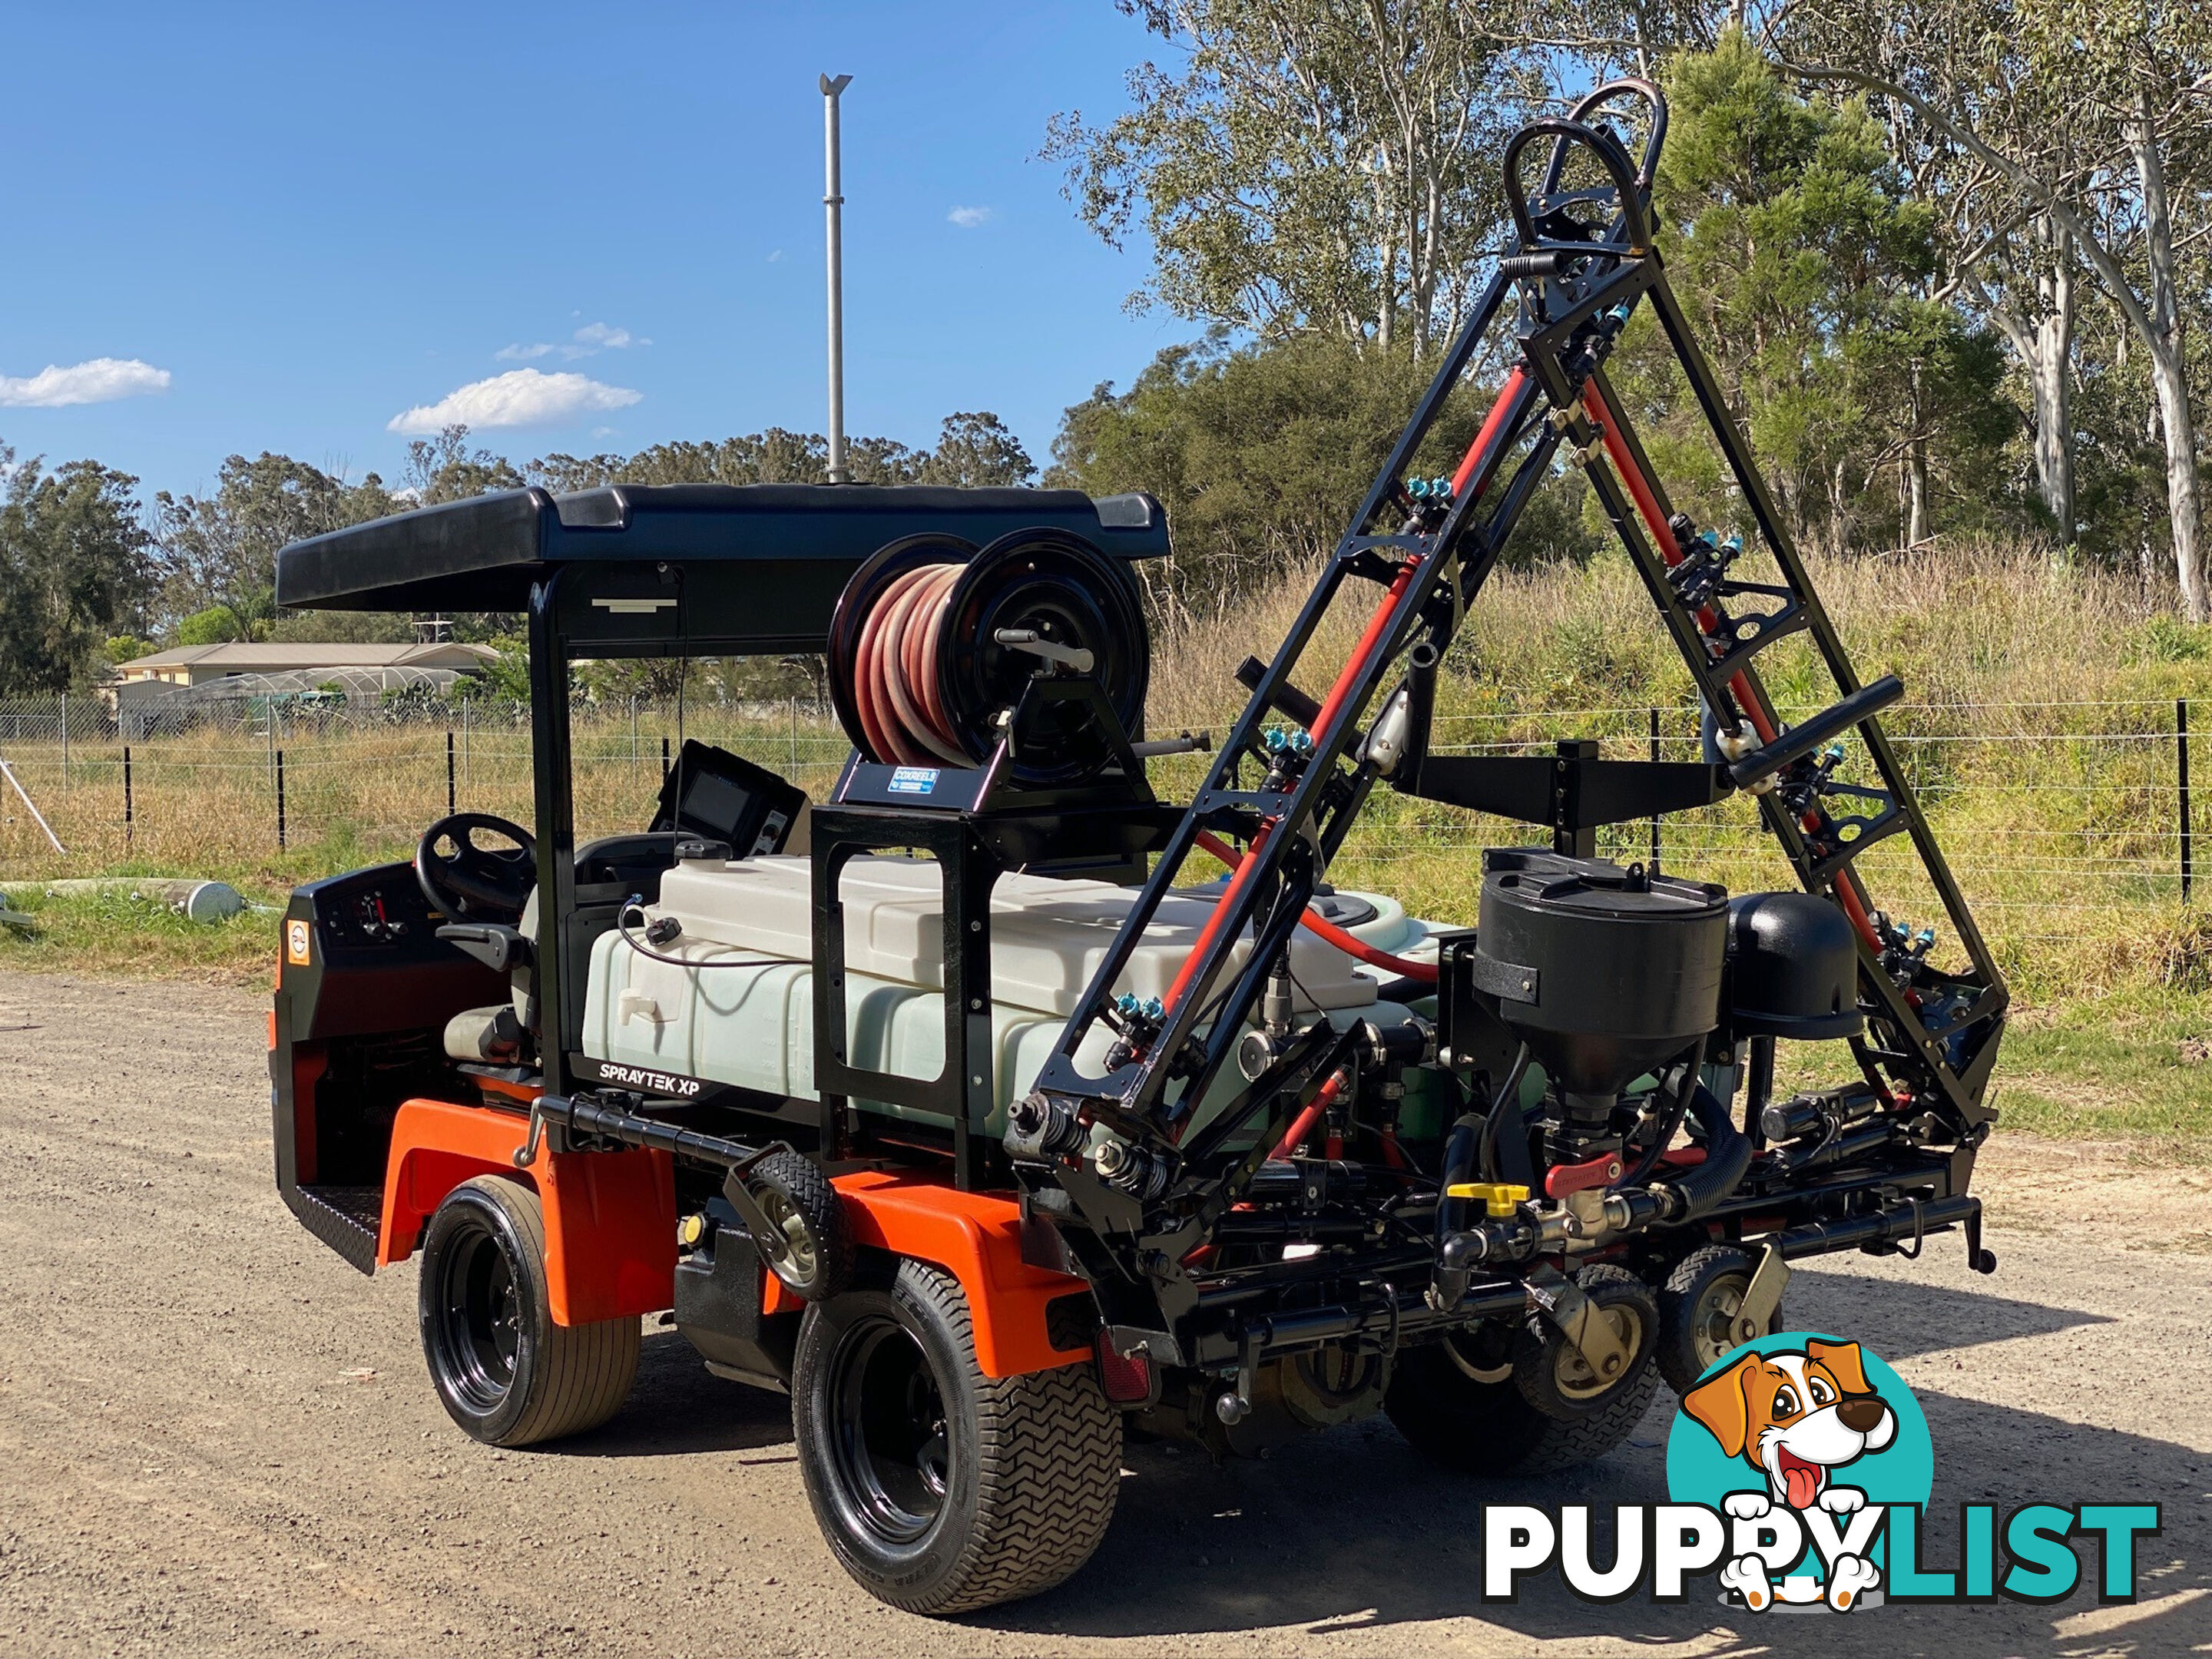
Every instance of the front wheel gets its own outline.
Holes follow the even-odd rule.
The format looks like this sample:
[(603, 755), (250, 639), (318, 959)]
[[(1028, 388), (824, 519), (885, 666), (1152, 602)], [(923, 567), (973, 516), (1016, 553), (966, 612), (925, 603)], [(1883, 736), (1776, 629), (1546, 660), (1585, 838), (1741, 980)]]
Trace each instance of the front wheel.
[(912, 1613), (947, 1615), (1014, 1600), (1055, 1586), (1085, 1564), (1104, 1535), (1118, 1494), (1122, 1421), (1086, 1364), (994, 1380), (980, 1372), (967, 1299), (957, 1279), (929, 1263), (903, 1261), (887, 1287), (861, 1286), (807, 1307), (793, 1365), (793, 1425), (805, 1487), (822, 1532), (848, 1573), (879, 1599)]
[(501, 1447), (519, 1447), (584, 1431), (612, 1418), (630, 1391), (640, 1358), (641, 1331), (635, 1317), (562, 1328), (551, 1321), (544, 1265), (544, 1226), (538, 1194), (519, 1182), (487, 1175), (460, 1184), (447, 1195), (429, 1222), (422, 1247), (419, 1308), (422, 1340), (433, 1382), (449, 1414), (471, 1437)]

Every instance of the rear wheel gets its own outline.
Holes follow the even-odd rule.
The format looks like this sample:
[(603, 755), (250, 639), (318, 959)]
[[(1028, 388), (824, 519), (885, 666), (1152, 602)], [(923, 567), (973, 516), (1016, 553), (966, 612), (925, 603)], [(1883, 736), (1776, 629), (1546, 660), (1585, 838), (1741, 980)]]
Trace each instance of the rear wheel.
[(544, 1265), (544, 1227), (538, 1194), (520, 1182), (487, 1175), (463, 1183), (450, 1193), (430, 1220), (422, 1247), (419, 1307), (422, 1339), (432, 1379), (449, 1414), (472, 1437), (490, 1444), (516, 1448), (595, 1428), (615, 1414), (629, 1394), (639, 1361), (641, 1333), (635, 1317), (564, 1328), (551, 1321)]
[(976, 1360), (971, 1316), (959, 1282), (937, 1267), (907, 1260), (886, 1287), (861, 1286), (808, 1307), (793, 1367), (793, 1425), (807, 1494), (825, 1537), (848, 1573), (878, 1598), (913, 1613), (945, 1615), (1010, 1601), (1051, 1588), (1079, 1569), (1099, 1544), (1112, 1515), (1120, 1478), (1121, 1420), (1087, 1364), (1071, 1365), (1000, 1380), (983, 1376)]
[(1431, 1461), (1460, 1473), (1481, 1475), (1536, 1474), (1595, 1460), (1620, 1444), (1641, 1419), (1656, 1391), (1656, 1379), (1648, 1366), (1594, 1414), (1569, 1423), (1545, 1415), (1528, 1402), (1512, 1377), (1510, 1328), (1486, 1321), (1485, 1324), (1401, 1354), (1384, 1401), (1385, 1412), (1412, 1445)]

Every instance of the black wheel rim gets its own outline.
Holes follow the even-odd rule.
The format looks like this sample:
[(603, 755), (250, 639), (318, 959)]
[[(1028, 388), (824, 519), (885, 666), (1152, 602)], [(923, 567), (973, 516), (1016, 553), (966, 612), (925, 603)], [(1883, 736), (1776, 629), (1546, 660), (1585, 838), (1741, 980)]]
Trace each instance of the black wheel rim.
[(856, 1323), (842, 1334), (830, 1376), (832, 1454), (838, 1480), (855, 1518), (877, 1538), (893, 1546), (910, 1546), (929, 1534), (945, 1509), (950, 1480), (951, 1448), (944, 1390), (929, 1358), (915, 1335), (892, 1318), (878, 1316)]
[(438, 1283), (435, 1329), (447, 1380), (463, 1401), (475, 1412), (486, 1414), (501, 1405), (514, 1384), (521, 1339), (520, 1302), (511, 1266), (498, 1240), (485, 1227), (470, 1226), (453, 1239), (444, 1255)]

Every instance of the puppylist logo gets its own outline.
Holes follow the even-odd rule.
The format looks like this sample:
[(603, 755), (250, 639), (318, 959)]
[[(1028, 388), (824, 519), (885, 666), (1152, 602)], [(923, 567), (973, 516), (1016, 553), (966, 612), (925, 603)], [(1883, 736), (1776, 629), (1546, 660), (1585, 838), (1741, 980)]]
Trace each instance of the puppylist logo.
[(1692, 1578), (1712, 1573), (1722, 1600), (1760, 1613), (1779, 1606), (1846, 1613), (1886, 1602), (1987, 1604), (2001, 1597), (2030, 1602), (2059, 1601), (2075, 1592), (2083, 1571), (2069, 1540), (2094, 1538), (2099, 1599), (2106, 1604), (2136, 1600), (2136, 1540), (2160, 1533), (2156, 1504), (2026, 1503), (2001, 1516), (1996, 1504), (1960, 1504), (1950, 1569), (1929, 1568), (1923, 1528), (1935, 1470), (1932, 1443), (1921, 1407), (1896, 1371), (1856, 1341), (1787, 1332), (1740, 1347), (1708, 1371), (1682, 1401), (1667, 1443), (1668, 1504), (1616, 1506), (1610, 1564), (1599, 1565), (1591, 1506), (1486, 1505), (1482, 1519), (1484, 1601), (1515, 1601), (1522, 1576), (1556, 1568), (1570, 1590), (1587, 1601), (1619, 1602), (1644, 1588), (1656, 1602), (1686, 1601)]

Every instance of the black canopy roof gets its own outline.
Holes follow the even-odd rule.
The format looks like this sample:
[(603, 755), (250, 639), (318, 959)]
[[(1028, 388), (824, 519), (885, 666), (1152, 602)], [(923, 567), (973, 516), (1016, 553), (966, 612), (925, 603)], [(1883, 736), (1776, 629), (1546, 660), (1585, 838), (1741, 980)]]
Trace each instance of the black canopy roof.
[[(825, 635), (835, 598), (857, 565), (890, 542), (922, 532), (956, 535), (980, 546), (1017, 530), (1050, 526), (1077, 532), (1110, 555), (1135, 560), (1170, 550), (1164, 510), (1147, 495), (1093, 498), (1075, 490), (773, 484), (619, 486), (559, 495), (532, 488), (410, 511), (290, 544), (277, 556), (276, 600), (282, 606), (378, 611), (519, 611), (528, 606), (532, 584), (561, 567), (586, 566), (599, 578), (665, 562), (688, 568), (695, 591), (729, 596), (738, 614), (719, 617), (705, 630), (731, 640), (749, 635), (795, 641)], [(744, 580), (696, 581), (711, 574)]]

